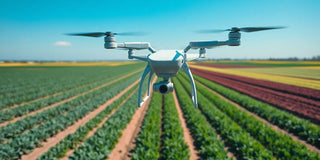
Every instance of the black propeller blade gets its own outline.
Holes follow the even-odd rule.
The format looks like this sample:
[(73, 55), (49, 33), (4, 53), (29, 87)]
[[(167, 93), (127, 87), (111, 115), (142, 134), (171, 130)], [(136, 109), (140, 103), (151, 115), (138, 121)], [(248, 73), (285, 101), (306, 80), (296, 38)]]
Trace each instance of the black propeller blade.
[(139, 36), (147, 34), (143, 32), (124, 32), (120, 33), (104, 32), (90, 32), (88, 33), (70, 33), (65, 35), (76, 36), (83, 36), (94, 37), (109, 36), (119, 35), (124, 36)]
[(236, 27), (232, 27), (234, 28), (223, 30), (219, 30), (215, 29), (209, 30), (201, 30), (196, 32), (201, 33), (216, 33), (228, 31), (233, 32), (240, 32), (238, 31), (245, 32), (253, 32), (265, 30), (277, 29), (281, 29), (286, 27), (244, 27), (240, 28)]

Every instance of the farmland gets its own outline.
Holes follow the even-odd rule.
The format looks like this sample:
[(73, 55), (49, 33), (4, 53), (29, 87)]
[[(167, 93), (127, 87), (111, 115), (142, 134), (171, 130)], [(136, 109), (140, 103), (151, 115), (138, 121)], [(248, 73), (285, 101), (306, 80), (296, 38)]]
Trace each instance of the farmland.
[[(175, 88), (173, 93), (163, 95), (152, 92), (151, 98), (141, 107), (137, 108), (137, 90), (141, 74), (146, 64), (135, 62), (120, 63), (116, 62), (81, 63), (13, 64), (7, 65), (1, 64), (0, 73), (0, 159), (36, 159), (40, 160), (51, 159), (192, 159), (320, 159), (320, 63), (313, 62), (233, 61), (227, 61), (209, 62), (193, 62), (189, 64), (196, 83), (199, 108), (194, 108), (190, 95), (191, 88), (188, 77), (182, 72), (172, 79)], [(142, 91), (146, 94), (147, 86), (145, 82)], [(153, 82), (160, 80), (155, 76)]]

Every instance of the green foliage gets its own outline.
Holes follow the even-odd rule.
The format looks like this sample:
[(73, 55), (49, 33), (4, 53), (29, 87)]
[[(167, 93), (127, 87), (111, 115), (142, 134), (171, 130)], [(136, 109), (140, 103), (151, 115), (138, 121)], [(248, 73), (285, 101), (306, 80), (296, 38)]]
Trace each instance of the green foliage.
[(256, 114), (265, 119), (271, 123), (278, 126), (283, 129), (284, 129), (293, 134), (305, 140), (309, 143), (316, 146), (316, 147), (320, 148), (320, 127), (312, 124), (311, 122), (304, 119), (298, 118), (290, 113), (277, 109), (277, 108), (265, 103), (230, 89), (222, 86), (198, 76), (194, 75), (195, 79), (204, 84), (208, 87), (231, 100), (237, 103), (248, 110)]
[[(138, 94), (137, 92), (131, 97), (110, 117), (108, 119), (103, 125), (102, 127), (97, 130), (93, 136), (85, 140), (84, 144), (75, 150), (73, 154), (69, 156), (69, 159), (93, 159), (97, 160), (102, 159), (106, 159), (110, 152), (115, 146), (120, 136), (122, 131), (130, 121), (137, 108), (137, 98)], [(146, 89), (146, 87), (143, 87), (143, 93)]]
[(161, 121), (160, 117), (161, 113), (161, 95), (157, 93), (153, 92), (152, 98), (147, 112), (142, 125), (141, 130), (137, 139), (136, 140), (136, 146), (133, 150), (133, 155), (132, 159), (135, 160), (154, 160), (159, 158), (160, 144), (160, 135)]
[(126, 93), (118, 99), (111, 104), (105, 109), (83, 126), (79, 127), (75, 133), (71, 134), (70, 134), (62, 140), (55, 146), (51, 148), (48, 152), (44, 153), (41, 157), (38, 158), (38, 160), (42, 160), (47, 159), (47, 160), (56, 159), (64, 157), (67, 152), (71, 149), (73, 149), (85, 139), (87, 135), (91, 130), (99, 125), (106, 116), (107, 116), (125, 100), (137, 87), (137, 84), (136, 86), (132, 88)]
[[(227, 116), (223, 113), (204, 96), (201, 93), (209, 91), (205, 88), (198, 85), (197, 89), (200, 93), (198, 91), (198, 96), (199, 108), (206, 117), (213, 127), (218, 131), (225, 141), (226, 144), (230, 147), (232, 151), (235, 155), (241, 159), (273, 159), (272, 153), (252, 137), (244, 130)], [(183, 85), (189, 90), (191, 89), (189, 83), (185, 78), (184, 80), (180, 74), (178, 78)]]
[[(66, 127), (71, 125), (79, 119), (83, 117), (90, 112), (121, 91), (135, 80), (136, 80), (136, 77), (132, 76), (122, 80), (116, 82), (111, 85), (102, 88), (98, 90), (94, 91), (82, 96), (78, 99), (73, 100), (73, 101), (69, 103), (76, 103), (76, 107), (71, 109), (66, 112), (61, 112), (59, 107), (52, 108), (52, 109), (46, 112), (42, 112), (36, 115), (28, 121), (21, 121), (22, 124), (26, 123), (25, 127), (31, 126), (35, 125), (34, 121), (38, 121), (38, 123), (42, 123), (37, 127), (35, 127), (30, 130), (18, 135), (13, 135), (13, 139), (9, 139), (9, 141), (5, 144), (0, 144), (0, 159), (17, 159), (23, 154), (29, 153), (33, 149), (39, 144), (46, 139), (52, 136), (65, 129)], [(48, 118), (44, 121), (39, 122), (36, 116), (46, 118), (43, 114), (50, 114), (55, 112), (60, 112), (59, 116)], [(64, 104), (61, 106), (65, 106), (69, 104)], [(85, 97), (88, 99), (81, 99)], [(65, 107), (67, 108), (71, 106)]]
[(58, 92), (64, 92), (78, 87), (83, 85), (87, 85), (91, 83), (99, 83), (105, 80), (110, 80), (127, 74), (142, 68), (144, 65), (144, 63), (135, 63), (137, 64), (124, 65), (112, 67), (108, 66), (108, 67), (53, 67), (27, 67), (29, 68), (21, 67), (1, 67), (0, 72), (0, 109), (6, 108), (12, 105), (33, 100), (42, 97), (46, 96), (51, 95)]
[(109, 98), (111, 96), (112, 96), (111, 92), (107, 92), (111, 89), (115, 90), (118, 86), (119, 87), (125, 83), (129, 85), (132, 82), (137, 79), (138, 79), (139, 74), (135, 74), (119, 81), (94, 91), (78, 97), (66, 103), (64, 103), (52, 108), (50, 108), (42, 112), (22, 119), (14, 123), (9, 124), (6, 126), (0, 128), (0, 142), (2, 142), (8, 139), (10, 139), (37, 125), (45, 122), (61, 114), (63, 114), (76, 108), (79, 106), (84, 104), (94, 97), (96, 97), (102, 94), (107, 94)]
[(224, 149), (224, 145), (222, 141), (218, 139), (217, 135), (204, 116), (200, 113), (198, 109), (194, 108), (193, 104), (190, 97), (189, 97), (187, 93), (184, 89), (179, 81), (175, 78), (173, 78), (173, 81), (175, 85), (175, 91), (176, 91), (180, 106), (182, 109), (187, 125), (191, 132), (192, 136), (193, 137), (195, 141), (194, 143), (196, 147), (199, 151), (199, 155), (204, 159), (228, 159), (227, 154), (227, 153)]
[(170, 93), (163, 96), (164, 100), (162, 101), (164, 102), (163, 107), (163, 127), (162, 136), (161, 138), (162, 142), (161, 159), (170, 160), (180, 159), (183, 160), (189, 160), (190, 154), (188, 147), (185, 142), (184, 139), (183, 129), (182, 129), (178, 113), (177, 111), (172, 93)]

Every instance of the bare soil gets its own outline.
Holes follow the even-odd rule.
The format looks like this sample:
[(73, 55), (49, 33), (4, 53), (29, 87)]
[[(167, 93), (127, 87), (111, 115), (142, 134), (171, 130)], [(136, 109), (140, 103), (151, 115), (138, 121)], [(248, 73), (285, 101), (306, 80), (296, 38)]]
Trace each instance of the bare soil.
[(49, 149), (57, 144), (68, 135), (73, 133), (81, 126), (85, 124), (90, 120), (93, 118), (102, 111), (109, 105), (120, 97), (130, 89), (136, 84), (140, 81), (138, 80), (136, 81), (124, 90), (122, 91), (117, 95), (112, 98), (105, 103), (94, 110), (82, 118), (72, 125), (68, 127), (64, 130), (56, 135), (50, 138), (46, 139), (46, 141), (42, 143), (41, 144), (42, 147), (37, 148), (33, 150), (33, 151), (26, 155), (23, 155), (21, 159), (24, 160), (26, 160), (35, 159), (40, 156), (44, 153), (48, 151)]

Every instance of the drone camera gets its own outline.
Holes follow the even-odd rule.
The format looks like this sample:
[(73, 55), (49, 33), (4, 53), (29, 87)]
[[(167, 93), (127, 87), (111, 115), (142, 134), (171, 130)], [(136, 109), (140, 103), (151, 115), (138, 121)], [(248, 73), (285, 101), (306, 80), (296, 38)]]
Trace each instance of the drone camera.
[(162, 82), (155, 83), (153, 86), (153, 90), (158, 92), (162, 94), (165, 94), (173, 91), (173, 83), (172, 83), (168, 81), (160, 81)]
[(228, 45), (231, 46), (239, 46), (240, 44), (241, 33), (239, 32), (230, 32), (229, 35)]

